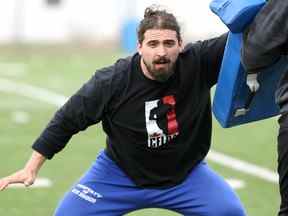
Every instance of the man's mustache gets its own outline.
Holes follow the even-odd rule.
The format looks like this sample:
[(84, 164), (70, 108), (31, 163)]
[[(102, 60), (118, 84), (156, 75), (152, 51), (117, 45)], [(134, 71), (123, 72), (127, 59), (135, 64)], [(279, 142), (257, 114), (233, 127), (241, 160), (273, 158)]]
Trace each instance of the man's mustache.
[(165, 57), (161, 57), (153, 61), (153, 64), (161, 64), (170, 63), (171, 62), (170, 59), (169, 59)]

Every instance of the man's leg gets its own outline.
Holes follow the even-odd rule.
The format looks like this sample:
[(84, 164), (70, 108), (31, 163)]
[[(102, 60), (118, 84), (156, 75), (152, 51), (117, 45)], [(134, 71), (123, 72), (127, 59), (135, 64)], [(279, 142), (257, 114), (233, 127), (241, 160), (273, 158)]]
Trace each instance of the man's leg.
[(223, 179), (210, 169), (205, 162), (202, 162), (196, 166), (184, 182), (181, 184), (171, 188), (163, 190), (152, 190), (148, 196), (153, 203), (152, 205), (161, 208), (169, 209), (180, 213), (187, 216), (245, 216), (245, 211), (239, 199), (228, 184)]
[(278, 139), (278, 165), (279, 181), (279, 185), (281, 198), (281, 202), (279, 216), (287, 216), (288, 214), (288, 114), (283, 114), (279, 119), (278, 121), (280, 126), (279, 130)]
[(104, 152), (101, 152), (97, 159), (88, 172), (82, 177), (78, 183), (74, 185), (70, 191), (66, 194), (60, 203), (55, 213), (55, 216), (95, 216), (93, 215), (102, 216), (111, 216), (122, 215), (136, 209), (145, 207), (143, 205), (144, 201), (142, 200), (144, 196), (143, 191), (137, 188), (116, 165), (116, 164), (107, 157)]

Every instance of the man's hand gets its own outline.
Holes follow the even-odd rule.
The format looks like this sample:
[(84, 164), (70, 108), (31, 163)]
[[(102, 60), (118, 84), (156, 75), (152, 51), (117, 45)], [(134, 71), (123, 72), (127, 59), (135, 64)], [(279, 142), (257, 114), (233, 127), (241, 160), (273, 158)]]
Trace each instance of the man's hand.
[(260, 87), (259, 83), (257, 79), (258, 74), (256, 73), (252, 73), (254, 74), (248, 74), (247, 77), (246, 83), (248, 86), (251, 92), (255, 92), (258, 91), (259, 87)]
[(4, 190), (6, 188), (11, 184), (17, 183), (21, 183), (25, 185), (27, 187), (33, 184), (42, 165), (45, 162), (46, 158), (42, 155), (39, 153), (35, 151), (33, 151), (33, 152), (30, 159), (26, 164), (24, 168), (20, 170), (9, 176), (0, 179), (0, 191)]
[(23, 168), (25, 169), (20, 170), (9, 176), (5, 177), (2, 179), (0, 179), (0, 191), (4, 190), (6, 188), (11, 184), (17, 183), (21, 183), (25, 185), (27, 187), (33, 184), (36, 178), (36, 173), (30, 170)]

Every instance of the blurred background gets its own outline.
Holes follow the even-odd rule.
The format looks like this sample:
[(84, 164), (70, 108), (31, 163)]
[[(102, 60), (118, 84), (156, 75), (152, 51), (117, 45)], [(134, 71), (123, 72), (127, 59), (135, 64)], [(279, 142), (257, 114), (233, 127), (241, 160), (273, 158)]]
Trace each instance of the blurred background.
[(9, 1), (2, 1), (0, 7), (0, 22), (1, 26), (0, 35), (0, 40), (1, 44), (25, 43), (66, 43), (89, 42), (97, 44), (107, 42), (119, 46), (123, 41), (123, 37), (128, 26), (132, 27), (134, 22), (138, 22), (143, 17), (144, 9), (151, 4), (158, 4), (162, 5), (175, 14), (182, 26), (184, 38), (191, 40), (216, 35), (220, 32), (224, 32), (225, 28), (223, 24), (219, 22), (217, 17), (213, 16), (208, 7), (209, 0), (193, 1), (184, 0), (180, 3), (175, 0), (161, 0), (157, 1), (153, 0), (106, 0), (101, 2), (89, 0), (84, 3), (82, 1), (62, 0), (31, 0), (27, 1), (21, 0), (11, 0)]
[[(209, 9), (210, 0), (157, 0), (107, 0), (103, 1), (91, 0), (82, 1), (64, 0), (10, 0), (0, 2), (0, 165), (0, 178), (23, 167), (31, 153), (30, 146), (38, 136), (60, 105), (100, 68), (114, 63), (117, 59), (131, 54), (135, 51), (136, 41), (136, 26), (142, 18), (146, 7), (152, 4), (158, 4), (162, 5), (175, 14), (182, 28), (182, 32), (185, 43), (208, 38), (218, 35), (228, 30)], [(222, 175), (235, 190), (240, 197), (249, 215), (254, 216), (267, 216), (276, 215), (279, 203), (276, 169), (276, 160), (277, 118), (272, 118), (267, 120), (227, 129), (221, 128), (217, 121), (213, 120), (214, 131), (212, 141), (212, 149), (207, 158), (209, 165)], [(0, 194), (0, 215), (13, 216), (41, 215), (46, 216), (53, 215), (54, 210), (62, 196), (81, 175), (87, 170), (99, 151), (105, 147), (105, 136), (102, 131), (101, 123), (74, 137), (63, 151), (45, 164), (34, 186), (27, 189), (18, 185), (14, 185)], [(158, 209), (144, 209), (129, 214), (129, 216), (149, 216), (154, 215), (160, 216), (180, 215), (174, 212)]]

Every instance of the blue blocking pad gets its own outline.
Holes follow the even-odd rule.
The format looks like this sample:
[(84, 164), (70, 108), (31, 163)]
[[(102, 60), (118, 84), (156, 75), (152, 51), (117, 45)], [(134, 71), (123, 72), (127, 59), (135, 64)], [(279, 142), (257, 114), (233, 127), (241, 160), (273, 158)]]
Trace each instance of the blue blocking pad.
[(238, 125), (271, 117), (279, 114), (279, 109), (275, 102), (275, 92), (277, 88), (277, 84), (281, 77), (288, 69), (288, 60), (284, 57), (281, 59), (271, 67), (260, 72), (257, 79), (260, 85), (260, 87), (257, 92), (253, 95), (247, 85), (246, 80), (247, 75), (241, 64), (242, 33), (257, 13), (265, 3), (265, 0), (213, 0), (210, 4), (211, 9), (223, 22), (230, 30), (227, 41), (221, 67), (213, 103), (213, 112), (216, 118), (223, 127), (230, 127)]
[(242, 32), (247, 25), (252, 21), (254, 17), (261, 7), (265, 4), (265, 0), (213, 0), (210, 4), (210, 8), (222, 21), (229, 29), (230, 31), (234, 33), (238, 33)]
[(271, 67), (260, 72), (257, 79), (260, 85), (260, 87), (251, 101), (248, 112), (246, 114), (237, 116), (237, 111), (246, 106), (247, 101), (251, 93), (246, 83), (246, 73), (243, 68), (240, 61), (242, 38), (242, 33), (235, 34), (230, 32), (228, 36), (221, 68), (215, 93), (213, 103), (213, 111), (214, 115), (221, 125), (224, 128), (238, 125), (271, 117), (279, 114), (279, 109), (275, 102), (275, 90), (276, 92), (278, 82), (282, 75), (288, 68), (288, 61), (285, 56)]

